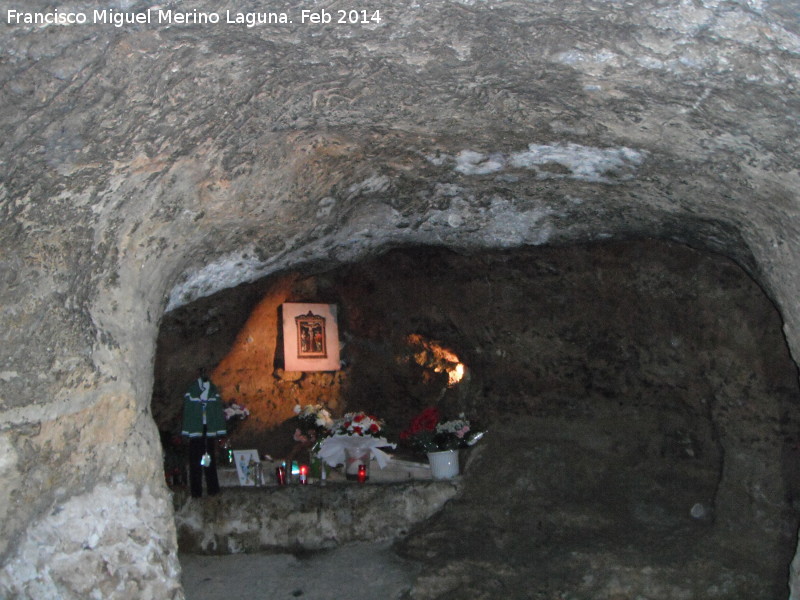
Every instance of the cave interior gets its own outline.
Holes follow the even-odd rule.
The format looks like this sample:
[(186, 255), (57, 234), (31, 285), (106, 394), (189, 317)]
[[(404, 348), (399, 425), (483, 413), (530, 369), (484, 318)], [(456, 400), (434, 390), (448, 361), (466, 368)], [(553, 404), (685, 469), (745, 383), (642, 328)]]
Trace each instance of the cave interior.
[[(472, 589), (489, 597), (499, 589), (528, 590), (528, 599), (582, 589), (587, 597), (610, 597), (623, 580), (628, 590), (726, 598), (775, 598), (785, 593), (798, 523), (797, 500), (800, 471), (798, 377), (783, 334), (780, 313), (754, 279), (728, 256), (656, 238), (467, 252), (432, 246), (403, 246), (334, 267), (305, 264), (197, 300), (165, 314), (158, 337), (152, 410), (163, 440), (174, 439), (179, 427), (182, 391), (200, 366), (209, 370), (225, 401), (244, 404), (251, 413), (230, 436), (231, 444), (281, 458), (292, 448), (293, 406), (322, 403), (336, 415), (360, 409), (382, 417), (390, 441), (424, 408), (435, 405), (446, 415), (464, 413), (487, 430), (485, 439), (467, 452), (459, 495), (422, 525), (396, 540), (395, 551), (410, 559), (429, 560), (433, 555), (450, 569), (451, 589)], [(322, 372), (284, 371), (280, 314), (284, 302), (322, 302), (338, 306), (341, 369)], [(457, 382), (449, 376), (457, 363), (465, 370)]]

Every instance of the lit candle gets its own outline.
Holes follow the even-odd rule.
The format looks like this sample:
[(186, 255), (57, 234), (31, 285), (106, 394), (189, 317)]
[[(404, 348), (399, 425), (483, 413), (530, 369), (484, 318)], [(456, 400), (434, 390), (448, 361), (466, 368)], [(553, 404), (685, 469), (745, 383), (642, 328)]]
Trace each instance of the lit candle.
[(364, 464), (360, 464), (358, 468), (358, 480), (361, 484), (365, 482), (367, 478), (366, 467)]
[(308, 466), (304, 464), (299, 466), (299, 480), (301, 485), (307, 485)]

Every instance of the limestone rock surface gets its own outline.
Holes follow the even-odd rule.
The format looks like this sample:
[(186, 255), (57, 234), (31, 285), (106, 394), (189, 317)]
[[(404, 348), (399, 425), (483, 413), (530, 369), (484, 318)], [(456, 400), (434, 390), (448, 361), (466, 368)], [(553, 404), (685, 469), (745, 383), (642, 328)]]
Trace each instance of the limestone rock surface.
[[(86, 597), (87, 565), (95, 568), (96, 593), (106, 598), (181, 597), (175, 560), (176, 540), (161, 470), (161, 448), (150, 410), (157, 329), (165, 313), (203, 296), (292, 267), (317, 270), (374, 256), (392, 247), (424, 244), (471, 250), (646, 236), (683, 242), (727, 255), (745, 267), (776, 305), (791, 352), (800, 357), (798, 170), (800, 40), (796, 5), (787, 1), (532, 2), (520, 0), (377, 0), (368, 8), (381, 11), (381, 22), (361, 25), (301, 23), (301, 11), (324, 7), (290, 0), (273, 9), (286, 12), (292, 23), (259, 26), (162, 23), (59, 25), (8, 23), (8, 10), (24, 8), (1, 1), (0, 59), (0, 449), (0, 593), (17, 598)], [(54, 531), (59, 511), (82, 516), (105, 502), (110, 488), (119, 495), (100, 517), (100, 532), (80, 542)], [(264, 11), (262, 2), (160, 2), (158, 9), (187, 12)], [(152, 2), (75, 0), (60, 11), (136, 13), (158, 8)], [(140, 539), (120, 546), (114, 522), (128, 523)], [(31, 0), (23, 10), (53, 13), (52, 2)], [(800, 596), (797, 573), (791, 579), (794, 597)]]

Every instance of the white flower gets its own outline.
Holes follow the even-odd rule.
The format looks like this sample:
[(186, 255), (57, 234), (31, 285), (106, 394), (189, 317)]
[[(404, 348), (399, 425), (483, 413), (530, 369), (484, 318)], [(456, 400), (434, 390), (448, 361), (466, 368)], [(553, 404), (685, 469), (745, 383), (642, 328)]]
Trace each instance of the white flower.
[(469, 431), (470, 423), (467, 419), (457, 419), (437, 424), (436, 429), (437, 433), (449, 433), (458, 434), (460, 431), (463, 434)]
[(316, 425), (321, 427), (330, 428), (333, 426), (333, 421), (331, 417), (329, 412), (323, 408), (317, 414), (316, 421)]
[(328, 410), (321, 404), (311, 404), (301, 407), (299, 405), (295, 406), (294, 411), (297, 416), (309, 426), (311, 422), (317, 427), (321, 427), (329, 429), (333, 428), (333, 420)]
[(236, 403), (232, 403), (223, 410), (225, 420), (229, 420), (235, 417), (240, 417), (243, 419), (250, 415), (250, 411), (246, 408)]

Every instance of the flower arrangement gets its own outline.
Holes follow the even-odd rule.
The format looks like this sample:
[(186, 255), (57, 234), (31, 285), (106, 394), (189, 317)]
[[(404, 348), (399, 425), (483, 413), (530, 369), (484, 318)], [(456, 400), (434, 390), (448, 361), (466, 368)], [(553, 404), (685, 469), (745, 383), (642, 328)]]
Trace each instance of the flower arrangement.
[(330, 437), (325, 438), (320, 445), (317, 456), (329, 466), (344, 465), (344, 472), (347, 478), (363, 481), (362, 477), (368, 477), (370, 461), (374, 458), (380, 469), (385, 467), (390, 457), (380, 449), (386, 447), (395, 448), (396, 444), (388, 442), (382, 434), (384, 422), (373, 415), (360, 411), (346, 413), (342, 418), (335, 421)]
[(328, 409), (321, 404), (306, 405), (302, 407), (299, 404), (294, 407), (294, 412), (299, 423), (299, 427), (295, 430), (294, 441), (301, 442), (314, 441), (331, 435), (334, 424), (333, 420)]
[(223, 410), (224, 417), (226, 421), (237, 420), (245, 420), (250, 414), (249, 410), (245, 407), (235, 402), (229, 402)]
[(361, 412), (351, 412), (345, 414), (342, 418), (336, 422), (334, 433), (339, 435), (380, 437), (383, 426), (383, 421), (374, 416)]
[(453, 450), (474, 445), (482, 438), (485, 432), (474, 429), (470, 421), (461, 413), (457, 419), (449, 420), (443, 420), (438, 408), (431, 407), (424, 410), (412, 420), (410, 427), (399, 434), (400, 440), (410, 445), (414, 449), (424, 452), (433, 452), (445, 450)]
[(227, 426), (227, 436), (219, 437), (217, 442), (222, 452), (222, 463), (229, 465), (233, 464), (233, 458), (231, 441), (229, 436), (233, 433), (236, 428), (238, 422), (242, 421), (250, 416), (250, 412), (245, 406), (234, 401), (224, 404), (223, 413)]

